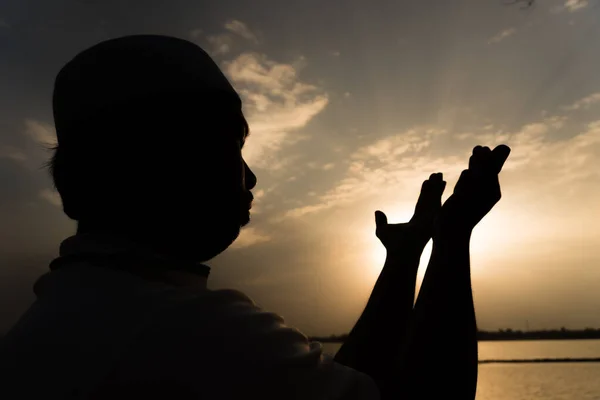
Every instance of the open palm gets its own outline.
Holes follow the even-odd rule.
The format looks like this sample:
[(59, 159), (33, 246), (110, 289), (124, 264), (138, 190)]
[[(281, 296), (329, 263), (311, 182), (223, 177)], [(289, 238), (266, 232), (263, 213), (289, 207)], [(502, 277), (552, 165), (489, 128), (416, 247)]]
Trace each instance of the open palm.
[(462, 232), (469, 233), (494, 206), (501, 199), (501, 193), (498, 175), (510, 153), (510, 148), (504, 145), (500, 145), (492, 150), (487, 147), (478, 146), (474, 148), (469, 163), (469, 168), (463, 171), (454, 189), (453, 193), (444, 204), (436, 224), (436, 232), (445, 231), (451, 234)]
[(405, 223), (390, 224), (387, 220), (387, 216), (381, 211), (375, 211), (376, 227), (376, 235), (388, 251), (395, 249), (404, 244), (418, 245), (424, 247), (432, 236), (433, 230), (433, 222), (441, 208), (441, 197), (444, 191), (446, 184), (441, 173), (433, 173), (429, 179), (423, 182), (420, 195), (416, 206), (414, 215), (409, 222)]

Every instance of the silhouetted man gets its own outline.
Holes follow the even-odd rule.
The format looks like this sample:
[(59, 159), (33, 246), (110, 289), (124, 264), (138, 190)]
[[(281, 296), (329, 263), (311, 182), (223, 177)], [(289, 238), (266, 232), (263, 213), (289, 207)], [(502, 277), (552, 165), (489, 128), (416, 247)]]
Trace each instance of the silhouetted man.
[[(56, 79), (53, 102), (58, 144), (51, 163), (52, 176), (62, 199), (65, 213), (78, 222), (77, 234), (62, 242), (59, 257), (51, 263), (51, 271), (36, 282), (34, 289), (38, 299), (7, 336), (0, 355), (6, 398), (214, 398), (371, 399), (415, 395), (412, 386), (397, 385), (408, 377), (416, 383), (441, 377), (425, 367), (435, 350), (427, 332), (445, 309), (434, 293), (427, 304), (415, 307), (414, 329), (407, 330), (409, 353), (378, 368), (381, 358), (368, 358), (366, 350), (375, 338), (358, 325), (336, 361), (323, 355), (319, 344), (309, 342), (303, 334), (285, 325), (280, 317), (263, 311), (242, 293), (229, 290), (210, 291), (205, 287), (209, 269), (201, 264), (222, 252), (237, 238), (240, 228), (248, 223), (255, 177), (240, 154), (248, 133), (240, 99), (220, 70), (203, 50), (184, 40), (157, 36), (133, 36), (104, 42), (79, 54), (61, 70)], [(458, 321), (469, 331), (474, 325), (468, 278), (468, 237), (472, 228), (499, 198), (498, 174), (502, 156), (485, 148), (474, 149), (474, 166), (468, 170), (438, 216), (436, 224), (428, 217), (428, 234), (438, 227), (430, 270), (458, 267), (462, 287), (457, 289), (457, 300), (447, 300)], [(396, 278), (381, 277), (373, 296), (379, 305), (367, 307), (361, 318), (381, 333), (382, 321), (395, 317), (389, 299)], [(459, 388), (449, 387), (450, 393), (462, 393), (474, 384), (465, 372)], [(443, 190), (441, 175), (436, 175), (432, 199), (438, 202)], [(459, 370), (467, 370), (472, 360), (469, 352), (466, 364), (457, 359)], [(379, 215), (378, 234), (388, 230)], [(408, 360), (410, 372), (403, 368), (399, 360)], [(449, 295), (442, 286), (436, 288), (442, 297)], [(480, 191), (482, 181), (493, 190)]]

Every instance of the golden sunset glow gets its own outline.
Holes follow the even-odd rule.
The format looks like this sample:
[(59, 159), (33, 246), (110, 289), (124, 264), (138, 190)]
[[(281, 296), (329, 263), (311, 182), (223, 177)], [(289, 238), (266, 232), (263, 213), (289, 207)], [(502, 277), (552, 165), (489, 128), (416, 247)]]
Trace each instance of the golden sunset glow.
[[(443, 199), (449, 196), (475, 145), (509, 144), (513, 151), (500, 176), (503, 198), (474, 231), (471, 247), (472, 275), (478, 322), (483, 329), (506, 328), (529, 320), (541, 327), (600, 327), (600, 291), (585, 286), (600, 282), (600, 98), (600, 57), (598, 8), (593, 1), (548, 0), (526, 10), (504, 5), (502, 1), (430, 2), (377, 1), (369, 3), (307, 2), (268, 2), (261, 15), (254, 4), (240, 2), (233, 11), (217, 4), (207, 13), (200, 2), (152, 3), (153, 14), (162, 17), (144, 22), (139, 10), (119, 13), (103, 2), (82, 2), (77, 10), (66, 12), (43, 5), (43, 19), (22, 4), (11, 10), (0, 7), (0, 43), (5, 43), (0, 78), (0, 177), (2, 190), (0, 241), (4, 274), (0, 280), (2, 315), (8, 315), (0, 328), (7, 328), (32, 299), (31, 285), (56, 254), (60, 241), (74, 232), (74, 224), (63, 215), (60, 200), (42, 166), (50, 154), (46, 149), (55, 139), (51, 102), (52, 83), (56, 73), (71, 55), (106, 38), (148, 31), (164, 33), (190, 40), (208, 51), (240, 94), (251, 133), (242, 153), (258, 178), (251, 222), (229, 250), (208, 263), (212, 266), (210, 286), (241, 289), (266, 308), (283, 314), (288, 322), (309, 334), (342, 333), (350, 328), (361, 311), (385, 261), (385, 250), (375, 235), (374, 210), (383, 210), (391, 223), (407, 222), (412, 216), (422, 182), (433, 172), (443, 172), (448, 183)], [(423, 277), (431, 249), (431, 241), (423, 254), (418, 276)], [(90, 29), (75, 36), (83, 23)], [(100, 137), (97, 146), (109, 145)]]

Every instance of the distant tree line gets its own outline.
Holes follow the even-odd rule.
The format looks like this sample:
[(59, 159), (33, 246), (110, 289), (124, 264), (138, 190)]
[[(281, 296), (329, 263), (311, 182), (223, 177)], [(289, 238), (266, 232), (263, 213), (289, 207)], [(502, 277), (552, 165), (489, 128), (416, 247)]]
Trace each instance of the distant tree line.
[(483, 341), (484, 340), (553, 340), (576, 339), (600, 339), (600, 329), (588, 328), (581, 330), (570, 330), (563, 327), (563, 328), (556, 330), (521, 331), (520, 330), (502, 329), (498, 331), (478, 331), (478, 339)]
[(535, 2), (535, 0), (504, 0), (504, 4), (509, 5), (517, 4), (521, 4), (522, 8), (529, 8), (533, 6)]
[[(571, 330), (564, 328), (553, 330), (548, 330), (526, 331), (507, 329), (501, 329), (497, 331), (478, 331), (478, 341), (511, 340), (556, 340), (579, 339), (600, 339), (600, 329), (592, 328), (588, 328), (581, 330)], [(349, 334), (343, 334), (341, 335), (332, 335), (325, 337), (313, 337), (310, 339), (324, 343), (329, 342), (344, 342)]]

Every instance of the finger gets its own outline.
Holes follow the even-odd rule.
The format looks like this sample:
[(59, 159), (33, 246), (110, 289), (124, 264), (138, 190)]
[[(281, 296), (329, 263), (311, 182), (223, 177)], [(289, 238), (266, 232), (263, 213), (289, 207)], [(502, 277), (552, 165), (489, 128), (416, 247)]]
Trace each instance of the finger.
[(485, 146), (479, 150), (478, 156), (481, 164), (479, 165), (482, 173), (495, 173), (493, 164), (492, 155), (492, 151), (489, 147)]
[(474, 171), (478, 174), (488, 172), (492, 170), (491, 159), (491, 149), (486, 146), (477, 146), (473, 149), (473, 153), (469, 161), (469, 169)]
[(492, 152), (492, 160), (494, 172), (499, 173), (502, 169), (511, 151), (510, 147), (503, 145), (498, 145)]
[(378, 210), (379, 211), (375, 211), (375, 215), (376, 227), (378, 228), (387, 225), (387, 217), (383, 212)]
[(433, 182), (429, 180), (427, 180), (422, 183), (421, 191), (417, 200), (416, 209), (418, 209), (423, 206), (424, 201), (430, 197), (429, 194), (433, 188)]
[(488, 146), (484, 146), (486, 147), (479, 145), (473, 149), (473, 155), (482, 155), (491, 152), (491, 151)]
[(478, 154), (484, 155), (485, 154), (491, 153), (491, 149), (487, 146), (477, 146), (476, 148), (478, 152)]
[(479, 146), (474, 147), (472, 151), (472, 155), (470, 156), (469, 161), (468, 169), (473, 169), (477, 167), (480, 153), (482, 146), (478, 145)]
[(454, 193), (460, 193), (467, 184), (468, 186), (470, 179), (471, 181), (472, 174), (472, 170), (468, 169), (462, 171), (460, 176), (456, 184), (454, 189)]
[(433, 184), (433, 188), (437, 194), (441, 196), (442, 195), (444, 191), (446, 186), (446, 182), (443, 179), (443, 174), (441, 173), (435, 173), (430, 178), (430, 182)]
[(434, 173), (430, 175), (429, 180), (432, 181), (436, 182), (440, 182), (443, 180), (443, 176), (442, 173)]
[(443, 194), (445, 190), (447, 184), (446, 181), (442, 181), (438, 184), (436, 185), (435, 190), (435, 196), (432, 197), (432, 202), (433, 200), (437, 201)]

